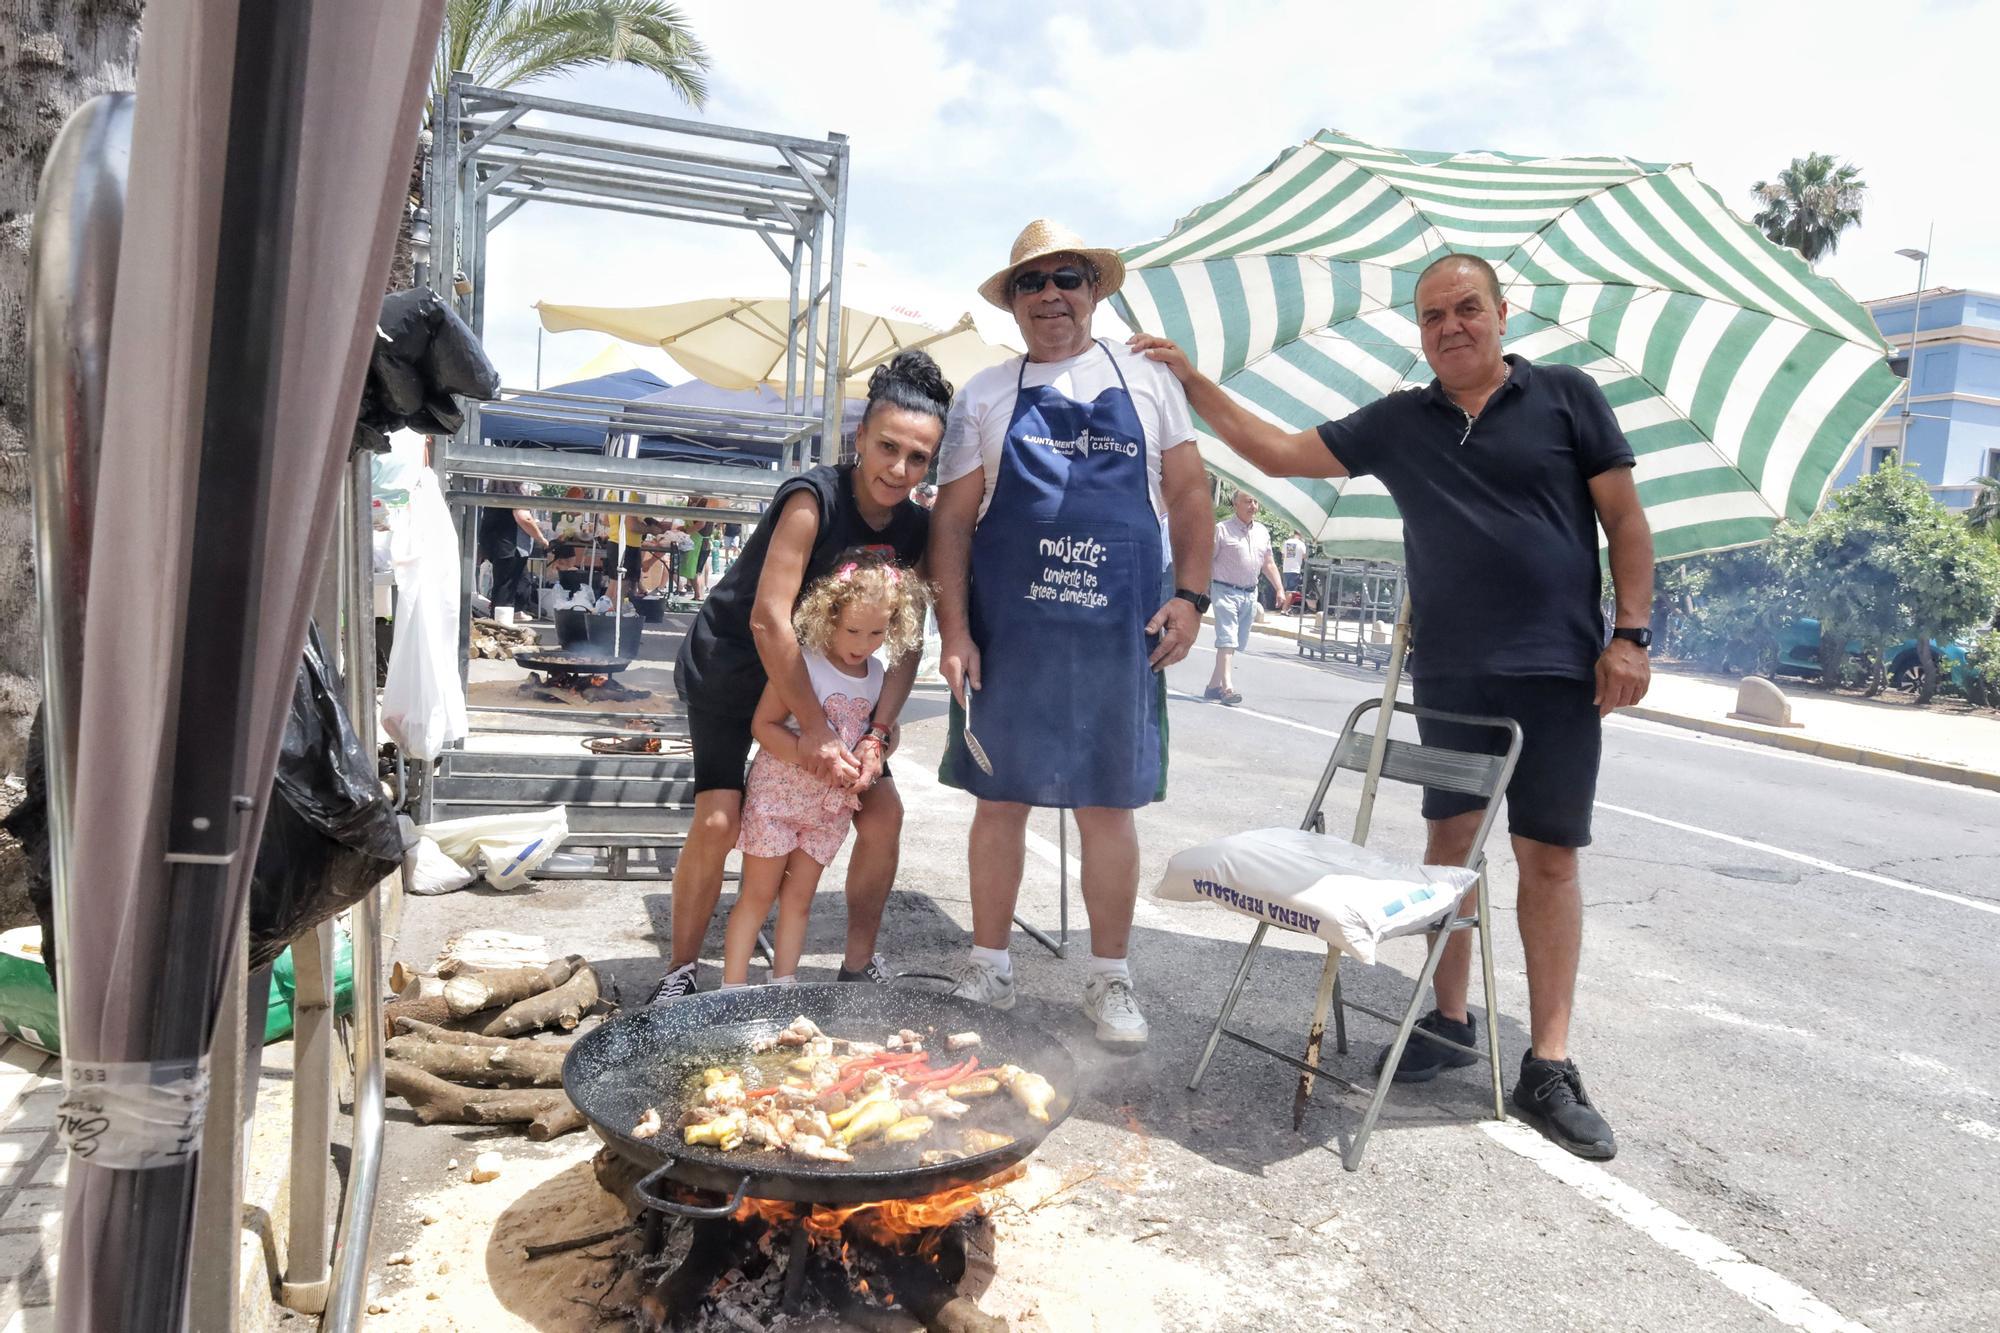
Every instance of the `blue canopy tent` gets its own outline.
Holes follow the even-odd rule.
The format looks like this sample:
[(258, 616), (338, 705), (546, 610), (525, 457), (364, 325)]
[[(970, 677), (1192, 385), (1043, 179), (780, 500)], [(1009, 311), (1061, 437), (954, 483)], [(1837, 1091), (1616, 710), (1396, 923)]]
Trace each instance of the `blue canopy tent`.
[[(785, 411), (784, 396), (761, 384), (747, 389), (724, 389), (696, 379), (637, 400), (633, 407), (666, 406), (696, 412), (713, 408), (718, 414), (716, 433), (708, 434), (695, 429), (665, 434), (641, 435), (638, 456), (694, 462), (776, 464), (780, 453), (777, 445), (746, 441), (733, 435), (727, 413), (781, 413)], [(853, 438), (866, 407), (865, 400), (846, 399), (843, 403), (843, 440)], [(823, 410), (822, 399), (815, 395), (804, 409), (807, 415), (818, 416)]]
[[(575, 451), (603, 452), (607, 437), (603, 425), (547, 419), (540, 415), (524, 415), (496, 407), (481, 411), (481, 433), (488, 444), (513, 447), (536, 446)], [(540, 393), (522, 393), (505, 401), (529, 410), (540, 408), (557, 414), (576, 407), (557, 395), (636, 401), (669, 389), (666, 382), (645, 369), (633, 368), (550, 387)]]

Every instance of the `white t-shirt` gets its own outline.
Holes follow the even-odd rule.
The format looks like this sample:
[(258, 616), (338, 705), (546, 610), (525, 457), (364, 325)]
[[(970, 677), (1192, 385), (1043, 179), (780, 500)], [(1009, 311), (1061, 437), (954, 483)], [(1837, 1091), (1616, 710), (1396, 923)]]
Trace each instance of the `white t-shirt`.
[(983, 518), (995, 490), (1003, 445), (1016, 403), (1018, 382), (1031, 387), (1050, 386), (1074, 401), (1089, 403), (1106, 389), (1118, 386), (1121, 371), (1144, 430), (1150, 501), (1164, 524), (1166, 512), (1161, 486), (1161, 458), (1164, 450), (1193, 443), (1194, 429), (1184, 390), (1166, 366), (1133, 352), (1120, 342), (1104, 339), (1076, 357), (1056, 362), (1027, 362), (1023, 379), (1023, 356), (977, 372), (958, 391), (949, 414), (939, 454), (938, 481), (942, 487), (983, 467), (986, 486), (978, 514)]
[[(801, 655), (814, 691), (820, 701), (830, 727), (851, 748), (866, 732), (883, 687), (885, 671), (880, 659), (872, 655), (866, 660), (866, 674), (858, 678), (847, 674), (821, 654), (810, 649), (802, 649)], [(784, 726), (795, 734), (800, 731), (796, 716), (788, 716)]]
[(1289, 574), (1302, 572), (1307, 549), (1306, 545), (1302, 539), (1294, 535), (1287, 538), (1282, 546), (1282, 572)]
[(1254, 521), (1245, 524), (1233, 516), (1215, 525), (1215, 546), (1211, 577), (1213, 581), (1249, 588), (1255, 587), (1264, 563), (1270, 556), (1271, 546), (1268, 528)]

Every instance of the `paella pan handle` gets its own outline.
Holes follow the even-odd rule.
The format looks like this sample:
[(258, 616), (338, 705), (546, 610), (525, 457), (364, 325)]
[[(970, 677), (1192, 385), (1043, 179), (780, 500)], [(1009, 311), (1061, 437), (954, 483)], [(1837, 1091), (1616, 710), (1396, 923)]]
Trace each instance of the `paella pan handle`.
[(669, 1162), (650, 1173), (634, 1186), (635, 1192), (649, 1207), (681, 1217), (699, 1219), (720, 1219), (730, 1217), (742, 1203), (750, 1183), (750, 1177), (746, 1175), (740, 1178), (732, 1196), (726, 1204), (708, 1207), (683, 1203), (665, 1197), (653, 1188), (672, 1179), (673, 1163)]

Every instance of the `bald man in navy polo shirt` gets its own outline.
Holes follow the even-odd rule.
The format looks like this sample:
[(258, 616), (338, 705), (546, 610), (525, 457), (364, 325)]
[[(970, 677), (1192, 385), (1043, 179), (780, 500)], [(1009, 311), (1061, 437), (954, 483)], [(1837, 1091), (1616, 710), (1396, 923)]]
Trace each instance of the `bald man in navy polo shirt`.
[[(1518, 914), (1529, 981), (1531, 1042), (1512, 1096), (1516, 1108), (1554, 1141), (1579, 1156), (1606, 1160), (1616, 1153), (1614, 1133), (1586, 1093), (1567, 1046), (1583, 927), (1577, 850), (1588, 844), (1604, 716), (1645, 696), (1654, 546), (1632, 476), (1634, 457), (1600, 388), (1580, 369), (1502, 354), (1507, 308), (1495, 270), (1478, 257), (1453, 255), (1434, 263), (1419, 276), (1413, 304), (1433, 382), (1390, 394), (1338, 421), (1295, 433), (1257, 417), (1195, 369), (1170, 340), (1139, 334), (1131, 345), (1171, 368), (1187, 390), (1190, 406), (1224, 442), (1268, 475), (1283, 477), (1379, 476), (1402, 514), (1413, 615), (1412, 679), (1419, 707), (1513, 718), (1523, 727), (1523, 750), (1507, 794), (1509, 826), (1519, 871)], [(1463, 932), (1450, 940), (1434, 979), (1436, 1006), (1416, 1028), (1471, 1046), (1478, 1038), (1467, 1007), (1472, 941)], [(1450, 793), (1426, 790), (1427, 863), (1462, 864), (1480, 820), (1473, 801)], [(1476, 1057), (1421, 1039), (1407, 1045), (1395, 1079), (1420, 1083)], [(1608, 637), (1599, 606), (1598, 525), (1607, 537), (1616, 598), (1615, 624)], [(1425, 742), (1463, 749), (1490, 748), (1483, 735), (1432, 721), (1421, 725)]]

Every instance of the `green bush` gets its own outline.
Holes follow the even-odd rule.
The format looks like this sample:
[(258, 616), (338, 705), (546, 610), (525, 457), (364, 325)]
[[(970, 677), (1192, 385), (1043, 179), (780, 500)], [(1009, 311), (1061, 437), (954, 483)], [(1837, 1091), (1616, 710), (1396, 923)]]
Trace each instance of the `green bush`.
[(1973, 639), (1967, 657), (1968, 676), (1967, 697), (1975, 704), (1990, 707), (2000, 707), (2000, 630), (1989, 628), (1978, 633)]

